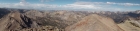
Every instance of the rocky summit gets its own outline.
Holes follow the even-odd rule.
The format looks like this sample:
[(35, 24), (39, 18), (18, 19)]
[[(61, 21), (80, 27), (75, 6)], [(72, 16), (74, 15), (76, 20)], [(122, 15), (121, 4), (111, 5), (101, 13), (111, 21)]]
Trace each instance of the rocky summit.
[(4, 8), (0, 8), (0, 31), (140, 31), (140, 21), (139, 17), (140, 13), (138, 11), (126, 12), (112, 12), (108, 11), (96, 12), (80, 11), (76, 11), (60, 10), (37, 10), (21, 9), (14, 9)]
[(80, 21), (75, 24), (71, 25), (67, 27), (66, 26), (66, 31), (123, 31), (121, 28), (116, 25), (112, 19), (105, 17), (100, 16), (95, 14), (87, 16)]

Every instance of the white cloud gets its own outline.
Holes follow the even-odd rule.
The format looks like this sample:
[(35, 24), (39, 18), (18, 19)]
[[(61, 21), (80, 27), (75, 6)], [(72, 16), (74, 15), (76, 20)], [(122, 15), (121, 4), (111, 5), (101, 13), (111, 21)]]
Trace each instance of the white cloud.
[(102, 7), (99, 7), (89, 2), (76, 2), (76, 3), (64, 5), (64, 7), (68, 8), (81, 9), (98, 9)]
[(129, 6), (140, 6), (140, 4), (128, 3), (120, 3), (120, 5)]
[(53, 0), (46, 0), (46, 2), (55, 1)]
[(105, 2), (108, 4), (117, 4), (114, 2)]
[[(60, 5), (46, 4), (31, 4), (24, 1), (19, 2), (21, 3), (0, 3), (0, 7), (13, 8), (18, 8), (31, 9), (49, 9), (47, 10), (51, 9), (49, 10), (53, 9), (56, 10), (54, 9), (58, 10), (56, 9), (66, 10), (70, 10), (68, 9), (75, 10), (108, 10), (119, 11), (124, 10), (122, 8), (112, 7), (114, 5), (118, 5), (131, 6), (139, 6), (140, 4), (126, 3), (122, 3), (108, 2), (77, 2), (70, 4)], [(110, 5), (112, 6), (107, 6)]]
[(31, 4), (27, 3), (29, 4), (17, 3), (13, 3), (9, 4), (3, 3), (5, 4), (0, 4), (0, 7), (13, 8), (18, 8), (31, 9), (35, 9), (48, 8), (54, 8), (52, 7), (57, 6), (55, 5), (43, 4)]
[(118, 5), (129, 6), (140, 6), (140, 4), (130, 3), (121, 3), (109, 2), (105, 2), (108, 4)]
[(77, 2), (82, 1), (92, 1), (90, 0), (76, 0)]
[(56, 9), (60, 8), (71, 9), (97, 9), (102, 8), (95, 5), (90, 3), (91, 2), (87, 3), (86, 2), (84, 3), (85, 2), (81, 3), (83, 2), (78, 2), (71, 4), (61, 5), (57, 5), (45, 4), (35, 4), (25, 3), (19, 2), (21, 3), (14, 3), (8, 4), (10, 3), (6, 4), (8, 3), (1, 3), (0, 5), (1, 7), (14, 8), (25, 8), (29, 9), (27, 8), (36, 9), (40, 9), (44, 8), (48, 9), (46, 8)]
[(101, 5), (116, 5), (129, 6), (140, 6), (140, 4), (132, 3), (122, 3), (110, 2), (75, 2), (75, 4), (88, 4)]
[(46, 2), (55, 1), (53, 0), (38, 0), (43, 3)]

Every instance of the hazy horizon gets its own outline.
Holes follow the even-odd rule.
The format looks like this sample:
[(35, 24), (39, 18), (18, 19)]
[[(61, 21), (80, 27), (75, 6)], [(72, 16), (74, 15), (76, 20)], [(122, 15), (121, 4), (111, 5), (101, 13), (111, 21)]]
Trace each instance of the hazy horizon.
[(140, 1), (139, 3), (140, 0), (132, 0), (134, 1), (128, 0), (0, 0), (0, 8), (13, 8), (28, 9), (38, 9), (43, 10), (41, 9), (46, 10), (82, 10), (95, 11), (93, 10), (97, 11), (95, 10), (108, 11), (129, 11), (140, 10)]

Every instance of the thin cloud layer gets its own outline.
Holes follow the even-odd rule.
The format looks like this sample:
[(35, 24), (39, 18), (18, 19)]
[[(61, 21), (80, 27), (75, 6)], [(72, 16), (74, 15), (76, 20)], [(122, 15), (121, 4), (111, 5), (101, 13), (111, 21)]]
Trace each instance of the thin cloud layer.
[(38, 0), (43, 3), (46, 2), (55, 1), (53, 0)]
[(28, 3), (23, 0), (24, 1), (22, 1), (19, 3), (0, 3), (0, 7), (3, 8), (1, 7), (12, 8), (17, 8), (30, 9), (42, 9), (47, 10), (45, 9), (50, 10), (109, 10), (107, 11), (111, 10), (114, 11), (118, 11), (125, 10), (117, 7), (111, 7), (114, 5), (118, 5), (123, 6), (121, 5), (126, 6), (140, 6), (140, 4), (126, 3), (122, 3), (108, 2), (77, 2), (70, 4), (60, 5), (46, 4), (32, 4)]
[(105, 2), (108, 4), (118, 5), (129, 6), (140, 6), (140, 4), (132, 3), (121, 3), (109, 2)]

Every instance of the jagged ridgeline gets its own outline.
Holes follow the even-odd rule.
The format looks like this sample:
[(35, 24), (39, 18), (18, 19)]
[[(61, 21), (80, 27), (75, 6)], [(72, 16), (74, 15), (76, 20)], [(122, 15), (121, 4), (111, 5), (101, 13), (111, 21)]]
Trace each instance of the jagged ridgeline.
[(42, 30), (48, 30), (55, 31), (53, 30), (62, 31), (66, 28), (64, 27), (66, 27), (75, 23), (79, 21), (80, 19), (81, 21), (81, 17), (82, 18), (88, 15), (88, 14), (85, 13), (87, 12), (84, 12), (80, 11), (82, 12), (78, 11), (80, 12), (76, 11), (78, 12), (72, 11), (71, 12), (65, 11), (45, 11), (31, 10), (17, 9), (9, 9), (1, 8), (1, 10), (0, 10), (2, 15), (1, 16), (0, 25), (1, 23), (0, 28), (1, 26), (0, 30), (6, 31), (10, 31), (8, 30), (13, 31), (17, 31), (21, 30), (19, 31), (32, 30), (39, 30), (37, 31)]
[[(132, 27), (134, 27), (129, 30), (133, 31), (139, 31), (139, 26), (140, 28), (139, 22), (140, 24), (139, 17), (139, 13), (138, 11), (128, 12), (112, 12), (108, 11), (96, 12), (80, 11), (76, 11), (60, 10), (37, 10), (21, 9), (16, 9), (4, 8), (0, 8), (0, 31), (128, 31), (128, 29), (129, 28)], [(127, 28), (124, 27), (129, 27)], [(134, 29), (136, 30), (133, 30)]]

